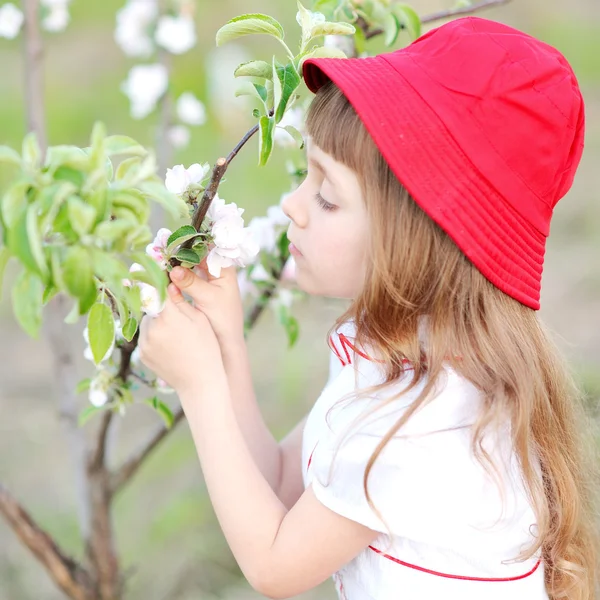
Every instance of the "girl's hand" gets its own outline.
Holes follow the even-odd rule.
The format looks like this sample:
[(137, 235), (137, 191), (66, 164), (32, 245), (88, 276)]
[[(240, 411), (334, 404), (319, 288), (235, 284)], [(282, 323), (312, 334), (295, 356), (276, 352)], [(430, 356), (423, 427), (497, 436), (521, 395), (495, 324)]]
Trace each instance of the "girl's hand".
[(201, 387), (201, 374), (213, 376), (220, 370), (224, 370), (219, 343), (208, 319), (204, 314), (187, 303), (176, 286), (171, 283), (168, 287), (168, 297), (163, 311), (155, 318), (146, 317), (141, 321), (139, 346), (141, 361), (159, 377), (165, 380), (180, 396), (192, 390), (198, 391)]
[(237, 279), (236, 267), (222, 269), (220, 278), (213, 278), (207, 271), (205, 261), (201, 266), (197, 267), (195, 272), (185, 268), (177, 267), (172, 270), (170, 276), (172, 281), (181, 292), (185, 292), (193, 301), (194, 306), (207, 317), (221, 345), (225, 346), (232, 341), (236, 342), (243, 337), (244, 323), (243, 307)]

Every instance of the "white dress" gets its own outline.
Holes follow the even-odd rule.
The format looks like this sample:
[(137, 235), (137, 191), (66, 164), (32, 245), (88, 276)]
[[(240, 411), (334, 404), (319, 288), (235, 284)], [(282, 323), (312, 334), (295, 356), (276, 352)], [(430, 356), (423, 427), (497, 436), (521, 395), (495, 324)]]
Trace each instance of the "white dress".
[[(416, 413), (390, 441), (376, 461), (369, 479), (369, 495), (384, 521), (369, 507), (363, 488), (363, 476), (368, 460), (382, 438), (422, 388), (422, 384), (387, 407), (356, 423), (356, 419), (381, 401), (381, 395), (333, 405), (349, 391), (383, 382), (383, 374), (379, 364), (354, 352), (353, 324), (343, 326), (330, 340), (333, 351), (330, 379), (311, 411), (304, 430), (302, 458), (305, 488), (311, 486), (320, 502), (335, 512), (381, 533), (375, 542), (333, 576), (340, 600), (546, 600), (543, 563), (536, 557), (520, 562), (514, 560), (522, 550), (530, 546), (535, 532), (535, 518), (521, 478), (519, 465), (509, 443), (508, 429), (501, 435), (486, 437), (485, 444), (501, 473), (503, 499), (497, 483), (473, 457), (470, 445), (470, 424), (474, 422), (481, 398), (476, 388), (448, 367), (440, 388), (444, 389), (433, 401)], [(393, 389), (398, 391), (407, 385), (412, 373), (408, 371)]]

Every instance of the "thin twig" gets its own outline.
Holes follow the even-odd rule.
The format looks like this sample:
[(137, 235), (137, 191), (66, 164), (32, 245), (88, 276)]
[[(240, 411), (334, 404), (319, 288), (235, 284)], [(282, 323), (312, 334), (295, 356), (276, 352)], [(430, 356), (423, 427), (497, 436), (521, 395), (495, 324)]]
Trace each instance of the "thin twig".
[[(429, 23), (461, 15), (474, 13), (478, 11), (508, 3), (511, 0), (483, 0), (482, 2), (462, 7), (435, 12), (421, 18), (421, 24)], [(361, 27), (365, 33), (366, 39), (370, 39), (384, 33), (384, 30), (379, 28), (371, 30), (366, 29), (362, 25)]]
[(94, 597), (93, 592), (93, 583), (89, 573), (78, 563), (66, 555), (56, 544), (53, 540), (34, 520), (4, 486), (0, 483), (0, 511), (15, 533), (27, 548), (32, 552), (45, 568), (56, 585), (69, 597), (76, 600), (90, 600)]
[(117, 471), (113, 476), (111, 482), (111, 488), (113, 493), (117, 493), (136, 473), (146, 459), (152, 452), (168, 435), (184, 417), (183, 408), (179, 408), (174, 414), (173, 425), (168, 429), (162, 425), (158, 427), (141, 446), (139, 450), (130, 457)]

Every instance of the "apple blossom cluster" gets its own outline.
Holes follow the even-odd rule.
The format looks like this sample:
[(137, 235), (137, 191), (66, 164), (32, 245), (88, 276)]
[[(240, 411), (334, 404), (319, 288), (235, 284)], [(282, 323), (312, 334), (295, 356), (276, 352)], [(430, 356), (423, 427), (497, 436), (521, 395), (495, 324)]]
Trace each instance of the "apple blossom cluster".
[[(173, 54), (182, 54), (189, 51), (196, 45), (197, 39), (194, 18), (195, 0), (172, 0), (169, 14), (160, 14), (157, 0), (130, 0), (118, 11), (115, 33), (115, 40), (127, 56), (145, 59), (150, 58), (159, 47)], [(131, 116), (135, 119), (143, 119), (153, 112), (160, 99), (167, 93), (169, 84), (169, 73), (167, 67), (158, 61), (150, 64), (134, 65), (120, 88), (130, 100)], [(200, 126), (205, 124), (207, 119), (205, 106), (190, 90), (180, 95), (176, 103), (176, 115), (180, 122), (171, 126), (166, 133), (171, 144), (178, 149), (188, 145), (191, 137), (189, 126)]]
[[(41, 12), (41, 25), (46, 31), (53, 32), (60, 32), (65, 30), (70, 21), (69, 5), (72, 0), (40, 0)], [(14, 39), (20, 32), (25, 20), (23, 12), (12, 2), (4, 3), (0, 8), (0, 37), (10, 39)]]

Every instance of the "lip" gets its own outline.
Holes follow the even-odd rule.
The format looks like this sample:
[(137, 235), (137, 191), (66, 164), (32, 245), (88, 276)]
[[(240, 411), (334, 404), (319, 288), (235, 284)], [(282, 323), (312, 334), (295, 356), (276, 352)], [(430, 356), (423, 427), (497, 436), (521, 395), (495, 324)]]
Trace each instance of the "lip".
[(290, 241), (289, 247), (289, 251), (291, 255), (296, 257), (303, 256), (303, 255), (299, 249), (291, 242)]

